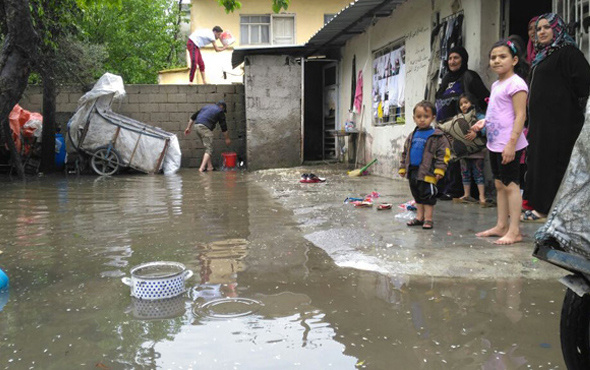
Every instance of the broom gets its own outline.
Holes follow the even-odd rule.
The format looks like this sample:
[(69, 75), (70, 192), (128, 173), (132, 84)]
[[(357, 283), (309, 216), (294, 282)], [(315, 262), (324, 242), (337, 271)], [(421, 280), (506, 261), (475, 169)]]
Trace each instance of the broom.
[(358, 176), (362, 176), (362, 173), (365, 171), (372, 165), (376, 162), (377, 162), (377, 159), (373, 159), (372, 161), (363, 167), (359, 169), (353, 170), (349, 172), (348, 173), (349, 176), (354, 177)]

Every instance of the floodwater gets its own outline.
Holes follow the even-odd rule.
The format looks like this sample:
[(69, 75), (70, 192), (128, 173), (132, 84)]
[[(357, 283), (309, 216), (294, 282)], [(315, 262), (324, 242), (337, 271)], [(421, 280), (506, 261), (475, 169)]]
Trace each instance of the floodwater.
[[(104, 179), (91, 176), (37, 179), (24, 184), (3, 182), (0, 202), (0, 266), (11, 279), (10, 289), (0, 294), (0, 369), (358, 369), (565, 369), (560, 350), (558, 330), (563, 289), (555, 279), (558, 273), (531, 260), (529, 246), (497, 248), (466, 240), (453, 253), (453, 240), (461, 238), (440, 228), (428, 237), (392, 231), (406, 229), (392, 214), (381, 214), (374, 210), (357, 210), (342, 204), (341, 195), (367, 188), (367, 180), (298, 186), (298, 172), (289, 173), (291, 186), (260, 173), (218, 172), (203, 174), (187, 169), (174, 176), (122, 175)], [(130, 288), (121, 282), (133, 266), (152, 261), (178, 261), (195, 274), (184, 282), (188, 292), (176, 298), (151, 302), (130, 297)], [(446, 243), (449, 255), (464, 255), (467, 249), (482, 254), (480, 265), (490, 265), (487, 261), (503, 261), (501, 265), (467, 269), (441, 257), (441, 250), (432, 245)], [(383, 192), (401, 199), (409, 195), (381, 180), (375, 180)], [(523, 261), (516, 270), (509, 262), (521, 257)], [(392, 234), (378, 235), (370, 228), (388, 230)], [(402, 270), (405, 261), (413, 267)]]

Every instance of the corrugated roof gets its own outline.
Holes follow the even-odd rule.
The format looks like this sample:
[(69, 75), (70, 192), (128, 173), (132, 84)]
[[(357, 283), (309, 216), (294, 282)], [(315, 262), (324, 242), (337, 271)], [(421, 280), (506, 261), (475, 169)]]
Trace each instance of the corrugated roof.
[(314, 35), (310, 39), (305, 46), (309, 49), (306, 55), (310, 55), (321, 49), (343, 47), (347, 40), (357, 35), (363, 33), (372, 23), (376, 18), (386, 17), (390, 15), (396, 7), (405, 2), (407, 0), (356, 0), (339, 12), (336, 16)]
[(376, 18), (386, 17), (390, 15), (396, 7), (408, 0), (356, 0), (343, 9), (317, 32), (313, 35), (305, 45), (284, 46), (242, 47), (234, 49), (232, 56), (232, 64), (233, 69), (243, 62), (245, 56), (253, 54), (263, 54), (301, 56), (308, 56), (331, 49), (342, 47), (345, 42), (356, 35), (363, 33), (372, 23)]
[(243, 47), (235, 48), (232, 53), (232, 68), (236, 68), (238, 66), (244, 61), (244, 57), (248, 55), (289, 55), (295, 57), (299, 57), (305, 55), (306, 45), (267, 45), (269, 46), (249, 47)]

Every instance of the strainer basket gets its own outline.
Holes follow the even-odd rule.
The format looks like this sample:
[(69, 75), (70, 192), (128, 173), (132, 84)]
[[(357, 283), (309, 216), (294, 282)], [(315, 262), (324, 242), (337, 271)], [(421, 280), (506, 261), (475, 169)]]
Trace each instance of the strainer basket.
[(131, 296), (144, 300), (157, 300), (171, 298), (183, 294), (186, 290), (185, 283), (193, 274), (192, 270), (187, 270), (183, 264), (177, 262), (165, 261), (158, 261), (143, 264), (136, 266), (131, 269), (131, 278), (127, 277), (122, 277), (122, 282), (131, 287)]

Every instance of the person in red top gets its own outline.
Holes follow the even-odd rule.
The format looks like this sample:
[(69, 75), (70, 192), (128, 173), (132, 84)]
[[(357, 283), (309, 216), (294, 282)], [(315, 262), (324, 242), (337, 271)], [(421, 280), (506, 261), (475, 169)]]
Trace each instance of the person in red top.
[(189, 77), (189, 82), (193, 82), (197, 66), (198, 66), (204, 84), (207, 84), (205, 76), (205, 65), (201, 54), (200, 49), (208, 44), (212, 44), (217, 53), (226, 49), (226, 46), (218, 46), (215, 41), (220, 38), (221, 34), (223, 33), (223, 29), (216, 25), (212, 30), (206, 29), (199, 29), (194, 31), (189, 37), (187, 43), (187, 49), (189, 53), (191, 61), (191, 65)]

